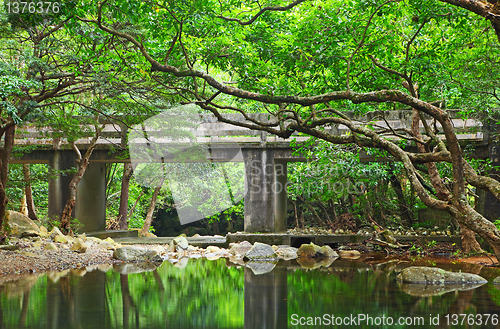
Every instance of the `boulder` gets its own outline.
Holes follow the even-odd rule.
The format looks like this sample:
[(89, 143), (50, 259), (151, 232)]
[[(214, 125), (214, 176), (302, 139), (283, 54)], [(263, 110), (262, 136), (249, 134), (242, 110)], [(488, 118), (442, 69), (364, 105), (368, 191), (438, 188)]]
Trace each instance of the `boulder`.
[(298, 249), (297, 248), (284, 245), (285, 246), (278, 246), (275, 250), (276, 254), (281, 258), (285, 260), (289, 260), (294, 259), (298, 257), (297, 253)]
[(270, 245), (258, 242), (255, 242), (251, 249), (247, 252), (246, 252), (244, 257), (249, 260), (274, 260), (278, 259), (278, 257)]
[(242, 242), (232, 245), (229, 251), (232, 254), (236, 256), (238, 255), (243, 256), (252, 248), (252, 244), (250, 242), (246, 241), (242, 241)]
[(42, 225), (39, 229), (40, 231), (39, 235), (42, 237), (47, 237), (48, 235), (48, 231), (46, 227)]
[(318, 258), (322, 257), (322, 250), (320, 246), (318, 246), (311, 242), (310, 244), (302, 244), (299, 248), (297, 252), (298, 257), (303, 258)]
[(157, 251), (145, 248), (133, 246), (126, 246), (117, 249), (114, 251), (113, 256), (115, 258), (124, 261), (148, 261), (161, 262), (162, 260), (161, 256), (159, 255)]
[(298, 257), (305, 258), (334, 258), (338, 257), (338, 254), (334, 251), (330, 247), (326, 245), (322, 247), (318, 246), (311, 242), (310, 244), (303, 244), (297, 251), (297, 253)]
[(61, 243), (67, 243), (68, 241), (64, 235), (56, 235), (54, 238), (54, 242)]
[(436, 284), (474, 284), (485, 283), (488, 281), (478, 275), (467, 273), (460, 273), (447, 271), (436, 267), (410, 267), (403, 270), (397, 277), (397, 281), (404, 283)]
[(0, 245), (0, 251), (13, 251), (18, 250), (20, 249), (19, 245)]
[(188, 249), (189, 244), (186, 238), (187, 237), (181, 236), (173, 239), (174, 244), (176, 247), (176, 251), (180, 251)]
[(11, 236), (20, 237), (22, 236), (23, 232), (30, 231), (40, 232), (38, 227), (30, 218), (23, 214), (18, 212), (12, 211), (7, 211), (5, 217), (5, 223), (7, 230), (9, 230)]
[(88, 247), (86, 243), (82, 242), (77, 242), (73, 244), (73, 246), (69, 249), (72, 251), (74, 251), (78, 253), (85, 253), (87, 251)]
[(496, 277), (493, 281), (494, 284), (500, 284), (500, 276), (498, 277)]
[(322, 257), (331, 258), (336, 258), (340, 256), (330, 247), (331, 246), (325, 245), (322, 248), (323, 255), (325, 255)]
[(361, 255), (359, 251), (355, 250), (343, 250), (339, 251), (340, 258), (356, 259), (360, 257)]
[(57, 236), (61, 236), (64, 234), (58, 229), (60, 228), (54, 227), (53, 227), (51, 231), (48, 234), (49, 237), (53, 239)]
[(44, 247), (45, 250), (58, 251), (58, 247), (53, 243), (52, 242), (48, 244)]
[(29, 230), (25, 231), (21, 233), (21, 237), (39, 237), (40, 235), (40, 233), (34, 230)]

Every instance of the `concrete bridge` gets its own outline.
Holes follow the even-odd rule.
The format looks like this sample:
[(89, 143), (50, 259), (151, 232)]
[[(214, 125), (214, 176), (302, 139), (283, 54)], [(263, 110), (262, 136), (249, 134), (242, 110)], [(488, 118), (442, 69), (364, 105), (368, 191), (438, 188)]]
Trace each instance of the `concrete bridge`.
[[(247, 129), (219, 122), (213, 115), (201, 115), (198, 126), (188, 129), (193, 137), (174, 140), (161, 135), (165, 132), (147, 120), (140, 128), (139, 135), (134, 135), (125, 125), (110, 121), (106, 122), (97, 146), (90, 160), (90, 164), (77, 189), (77, 199), (74, 215), (84, 226), (84, 231), (99, 231), (105, 229), (106, 183), (105, 163), (114, 162), (157, 162), (166, 163), (208, 161), (213, 162), (245, 162), (245, 172), (244, 220), (246, 232), (286, 232), (286, 219), (287, 195), (284, 187), (287, 179), (287, 162), (306, 161), (304, 157), (292, 154), (291, 140), (304, 141), (309, 137), (300, 136), (284, 139), (259, 131)], [(75, 167), (76, 153), (69, 148), (66, 140), (49, 138), (33, 126), (28, 125), (17, 129), (16, 146), (37, 146), (33, 151), (12, 159), (12, 163), (47, 163), (49, 167), (58, 170), (65, 170)], [(464, 143), (474, 143), (476, 157), (493, 159), (493, 165), (500, 165), (500, 150), (493, 141), (492, 127), (483, 124), (477, 120), (461, 120), (454, 111), (452, 115), (459, 139)], [(370, 121), (375, 127), (410, 128), (412, 111), (386, 111), (382, 112), (370, 112), (362, 116), (346, 113), (350, 118), (365, 122)], [(49, 216), (60, 216), (66, 201), (71, 175), (58, 177), (49, 181)], [(186, 160), (183, 156), (184, 152), (169, 152), (169, 146), (174, 144), (184, 150), (195, 145), (205, 149), (204, 158)], [(483, 192), (482, 212), (494, 216), (500, 210), (493, 196)], [(136, 158), (130, 156), (129, 148), (142, 149), (150, 149), (152, 143), (162, 148), (159, 155), (156, 149), (149, 156)], [(343, 134), (348, 132), (347, 126), (333, 125), (327, 128), (334, 133)], [(76, 140), (76, 145), (83, 151), (88, 148), (91, 137)], [(271, 121), (267, 113), (255, 113), (253, 118), (263, 121)], [(236, 114), (227, 114), (234, 120), (244, 121), (243, 116)], [(378, 161), (365, 155), (364, 161)]]

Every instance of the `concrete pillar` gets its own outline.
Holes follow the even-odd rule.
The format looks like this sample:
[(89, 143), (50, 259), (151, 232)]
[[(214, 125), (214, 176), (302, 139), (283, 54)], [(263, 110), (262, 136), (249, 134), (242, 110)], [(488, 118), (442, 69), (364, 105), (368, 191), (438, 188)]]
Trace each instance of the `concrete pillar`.
[(49, 181), (48, 206), (48, 214), (49, 218), (54, 219), (60, 218), (68, 197), (68, 190), (69, 184), (74, 174), (70, 173), (64, 175), (60, 174), (60, 170), (68, 170), (76, 167), (76, 154), (71, 150), (54, 150), (49, 157), (49, 172), (52, 178)]
[(271, 272), (260, 275), (255, 275), (250, 268), (245, 268), (244, 279), (245, 279), (244, 288), (244, 305), (245, 309), (244, 316), (245, 323), (243, 328), (248, 329), (287, 328), (288, 321), (287, 304), (287, 268), (283, 266), (278, 266)]
[[(483, 216), (491, 221), (494, 221), (500, 219), (500, 201), (491, 193), (484, 190), (479, 189), (477, 192), (478, 196), (478, 204), (477, 209)], [(492, 161), (492, 166), (500, 166), (500, 146), (499, 142), (489, 146), (489, 156)], [(500, 171), (496, 170), (492, 170), (490, 173), (490, 177), (497, 177), (500, 175)]]
[[(500, 201), (491, 193), (481, 189), (478, 189), (476, 193), (478, 196), (478, 203), (476, 210), (486, 218), (492, 221), (500, 219)], [(500, 129), (495, 121), (500, 119), (500, 115), (495, 115), (496, 120), (488, 119), (488, 122), (484, 123), (483, 124), (487, 131), (489, 145), (488, 146), (488, 156), (491, 161), (491, 166), (500, 166), (500, 142), (496, 136), (500, 133)], [(500, 175), (500, 171), (496, 170), (492, 170), (489, 174), (489, 176), (499, 180)]]
[(287, 161), (275, 159), (274, 163), (275, 177), (274, 185), (275, 197), (274, 215), (275, 219), (274, 228), (274, 232), (278, 233), (282, 232), (286, 232), (287, 224), (287, 191), (286, 187), (287, 183)]
[(83, 177), (77, 186), (77, 195), (74, 216), (84, 227), (79, 231), (86, 232), (92, 232), (105, 230), (106, 206), (106, 188), (105, 163), (95, 162), (89, 164)]
[[(73, 217), (77, 218), (84, 226), (79, 231), (86, 232), (100, 231), (105, 229), (105, 207), (106, 203), (105, 168), (105, 163), (90, 163), (85, 173), (77, 187), (77, 193), (76, 204), (73, 213)], [(68, 191), (69, 185), (73, 177), (73, 173), (62, 175), (56, 171), (72, 169), (76, 169), (76, 156), (73, 150), (55, 150), (49, 158), (49, 170), (52, 170), (54, 174), (53, 179), (49, 180), (48, 213), (49, 218), (56, 219), (60, 218), (68, 197)]]
[(274, 194), (273, 190), (274, 176), (274, 153), (272, 150), (260, 149), (242, 149), (245, 166), (245, 186), (244, 209), (244, 231), (249, 233), (254, 232), (274, 232)]

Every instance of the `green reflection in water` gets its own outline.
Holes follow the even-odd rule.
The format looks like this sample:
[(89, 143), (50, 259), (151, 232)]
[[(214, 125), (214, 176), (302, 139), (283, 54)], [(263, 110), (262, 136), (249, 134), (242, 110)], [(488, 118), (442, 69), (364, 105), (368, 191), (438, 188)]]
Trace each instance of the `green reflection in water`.
[[(331, 313), (337, 317), (364, 314), (374, 317), (425, 317), (426, 328), (437, 327), (429, 325), (429, 315), (441, 315), (439, 327), (445, 328), (444, 314), (500, 314), (500, 291), (491, 284), (472, 290), (446, 293), (440, 296), (420, 296), (407, 294), (395, 281), (396, 273), (400, 266), (375, 266), (338, 260), (329, 268), (311, 270), (301, 269), (296, 262), (281, 263), (272, 273), (256, 276), (248, 269), (227, 266), (225, 260), (209, 261), (201, 259), (189, 261), (183, 269), (166, 262), (154, 271), (126, 275), (113, 271), (104, 272), (95, 268), (91, 271), (74, 270), (63, 273), (28, 277), (16, 282), (0, 283), (0, 328), (191, 328), (241, 328), (250, 329), (275, 328), (305, 328), (292, 325), (291, 317), (294, 313), (301, 317), (316, 317)], [(375, 326), (380, 328), (411, 328), (415, 326)], [(361, 325), (356, 328), (374, 328), (374, 326)], [(490, 279), (499, 273), (485, 275)], [(468, 328), (488, 328), (484, 326), (471, 326)]]
[(243, 269), (231, 268), (226, 267), (224, 259), (211, 262), (201, 259), (196, 261), (190, 260), (185, 268), (181, 269), (165, 262), (154, 272), (146, 272), (138, 274), (122, 275), (111, 271), (106, 274), (106, 296), (107, 306), (109, 310), (110, 328), (119, 328), (128, 326), (123, 314), (133, 328), (138, 322), (141, 328), (161, 327), (184, 328), (241, 328), (244, 324), (244, 284)]

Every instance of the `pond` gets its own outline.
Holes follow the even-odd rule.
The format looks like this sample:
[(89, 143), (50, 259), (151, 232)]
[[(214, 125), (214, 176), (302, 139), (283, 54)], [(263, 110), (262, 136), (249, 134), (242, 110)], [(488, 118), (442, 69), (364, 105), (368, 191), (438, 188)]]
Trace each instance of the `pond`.
[[(238, 328), (253, 329), (276, 328), (493, 328), (494, 317), (490, 317), (485, 326), (486, 314), (500, 315), (500, 291), (492, 282), (474, 289), (436, 292), (419, 286), (402, 286), (395, 281), (397, 273), (406, 266), (418, 264), (434, 265), (451, 270), (473, 272), (491, 280), (500, 274), (497, 269), (429, 260), (413, 260), (383, 259), (379, 257), (361, 261), (338, 259), (329, 266), (312, 269), (303, 268), (297, 261), (280, 262), (270, 273), (255, 275), (251, 269), (232, 264), (223, 259), (213, 261), (194, 259), (173, 265), (167, 261), (153, 271), (123, 275), (124, 268), (103, 265), (27, 277), (17, 281), (5, 282), (0, 285), (0, 328), (217, 328)], [(459, 324), (464, 318), (464, 325), (451, 325), (453, 321)], [(483, 321), (483, 325), (478, 325), (479, 315)], [(468, 320), (472, 325), (466, 326)]]

